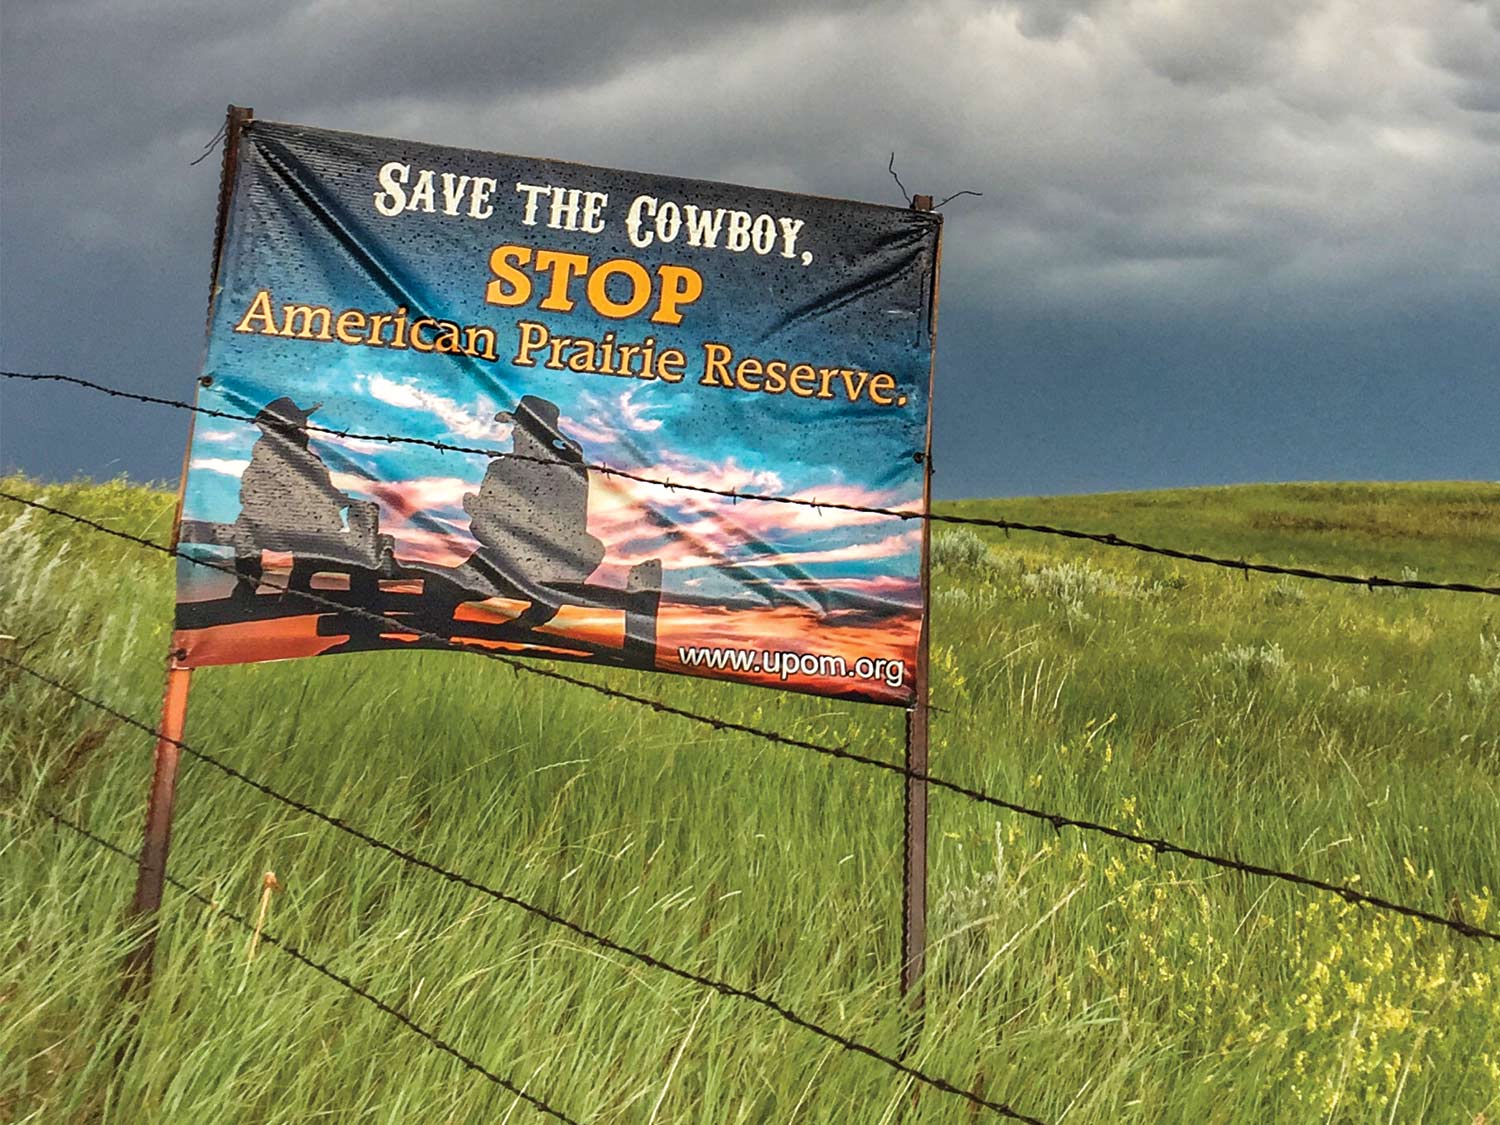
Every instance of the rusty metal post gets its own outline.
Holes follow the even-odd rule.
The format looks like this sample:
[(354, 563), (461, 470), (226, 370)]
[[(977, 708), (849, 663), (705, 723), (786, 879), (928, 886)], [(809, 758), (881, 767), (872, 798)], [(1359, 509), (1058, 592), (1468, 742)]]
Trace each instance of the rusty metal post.
[[(127, 953), (124, 966), (124, 987), (127, 993), (149, 986), (158, 929), (156, 917), (161, 904), (168, 857), (182, 735), (184, 730), (192, 670), (183, 664), (175, 640), (170, 653), (155, 755), (136, 885), (129, 912), (130, 919), (148, 918), (148, 923), (137, 945)], [(213, 311), (219, 293), (219, 275), (229, 205), (234, 183), (241, 134), (254, 115), (251, 110), (231, 105), (227, 110), (206, 332), (211, 331)], [(196, 415), (190, 415), (170, 543), (174, 551), (179, 544), (188, 468)]]
[[(928, 792), (925, 778), (907, 776), (905, 788), (905, 844), (904, 853), (903, 940), (900, 988), (902, 995), (908, 997), (913, 1008), (920, 1008), (924, 1002), (922, 990), (912, 991), (925, 970), (927, 899), (927, 848)], [(918, 674), (915, 682), (919, 693), (918, 701), (906, 712), (906, 740), (905, 765), (908, 770), (925, 774), (928, 766), (928, 711), (926, 700), (925, 652), (918, 656)]]
[[(925, 1001), (925, 990), (918, 985), (925, 970), (928, 873), (928, 783), (929, 679), (930, 521), (922, 521), (920, 568), (922, 613), (914, 681), (915, 701), (906, 713), (905, 766), (908, 771), (904, 795), (904, 848), (903, 915), (900, 990), (913, 1011), (920, 1011)], [(929, 369), (929, 418), (922, 459), (923, 469), (923, 513), (930, 511), (932, 466), (931, 412), (933, 376)], [(941, 234), (934, 260), (927, 329), (935, 342), (938, 273), (941, 251)], [(911, 202), (913, 210), (932, 211), (932, 197), (916, 195)]]
[(156, 916), (161, 905), (169, 846), (180, 751), (179, 743), (184, 729), (191, 674), (190, 668), (177, 666), (175, 653), (169, 662), (158, 740), (155, 747), (153, 778), (148, 803), (143, 846), (139, 858), (138, 875), (130, 912), (132, 919), (149, 916), (150, 921), (139, 942), (127, 955), (125, 966), (127, 992), (149, 983), (157, 933)]

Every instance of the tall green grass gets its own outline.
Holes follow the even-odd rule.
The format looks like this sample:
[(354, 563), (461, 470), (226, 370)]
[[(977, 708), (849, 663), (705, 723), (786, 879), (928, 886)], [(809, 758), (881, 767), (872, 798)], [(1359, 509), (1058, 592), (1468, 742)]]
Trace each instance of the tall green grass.
[[(934, 773), (1016, 800), (1335, 880), (1497, 928), (1500, 906), (1500, 606), (1480, 596), (1380, 592), (1234, 574), (1053, 539), (939, 531), (934, 604)], [(686, 967), (772, 994), (804, 1014), (888, 1051), (899, 1048), (900, 779), (607, 701), (455, 653), (390, 653), (209, 670), (195, 676), (187, 740), (360, 828)], [(924, 1031), (910, 1061), (1052, 1122), (1478, 1122), (1500, 1116), (1500, 950), (1395, 916), (1016, 817), (938, 791), (932, 795), (932, 940)], [(15, 1122), (534, 1121), (539, 1115), (322, 977), (268, 948), (247, 964), (245, 930), (169, 891), (154, 988), (144, 1003), (117, 998), (132, 868), (34, 813), (47, 802), (132, 851), (139, 843), (151, 741), (9, 670), (0, 670), (0, 777), (26, 795), (0, 801), (0, 1120)], [(218, 902), (253, 915), (264, 870), (282, 880), (267, 926), (578, 1119), (608, 1122), (969, 1122), (971, 1108), (736, 1000), (678, 981), (387, 856), (189, 760), (181, 778), (172, 870)], [(950, 510), (1080, 526), (1217, 553), (1341, 569), (1500, 583), (1500, 485), (1273, 485), (952, 505)], [(10, 653), (154, 721), (172, 601), (172, 567), (161, 556), (0, 503), (0, 630)], [(684, 679), (594, 670), (583, 673), (703, 710), (900, 761), (900, 712)], [(43, 485), (12, 478), (3, 485), (138, 533), (166, 537), (171, 497), (123, 483)]]

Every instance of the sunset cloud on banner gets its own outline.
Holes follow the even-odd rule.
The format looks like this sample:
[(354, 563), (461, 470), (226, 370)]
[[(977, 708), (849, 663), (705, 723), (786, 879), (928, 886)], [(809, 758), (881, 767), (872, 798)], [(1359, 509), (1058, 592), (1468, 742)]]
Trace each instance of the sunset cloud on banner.
[[(179, 574), (178, 642), (190, 666), (439, 643), (295, 597), (301, 589), (463, 644), (516, 653), (677, 672), (893, 704), (910, 702), (922, 607), (920, 528), (865, 513), (752, 503), (640, 483), (586, 469), (597, 463), (672, 482), (858, 505), (922, 509), (939, 221), (928, 213), (257, 122), (240, 132), (200, 404), (256, 419), (201, 425), (189, 453), (182, 549), (233, 568), (233, 576), (184, 563)], [(336, 436), (308, 425), (495, 448), (493, 457)]]

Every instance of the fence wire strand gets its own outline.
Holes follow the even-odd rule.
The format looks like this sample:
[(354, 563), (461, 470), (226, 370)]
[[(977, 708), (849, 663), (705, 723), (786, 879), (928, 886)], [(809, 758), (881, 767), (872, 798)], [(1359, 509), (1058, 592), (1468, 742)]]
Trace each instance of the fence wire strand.
[[(929, 773), (836, 746), (830, 746), (676, 707), (663, 701), (598, 684), (549, 669), (541, 668), (417, 628), (393, 618), (338, 603), (314, 593), (287, 590), (299, 598), (389, 625), (394, 629), (496, 660), (518, 672), (581, 687), (601, 696), (628, 702), (716, 729), (747, 734), (758, 739), (901, 775), (978, 802), (1046, 823), (1058, 831), (1066, 827), (1152, 848), (1157, 855), (1171, 854), (1251, 876), (1266, 878), (1332, 894), (1352, 904), (1359, 904), (1440, 926), (1467, 938), (1500, 942), (1500, 932), (1488, 930), (1458, 918), (1452, 918), (1336, 883), (1203, 850), (1081, 818), (1029, 807)], [(0, 490), (0, 498), (67, 519), (92, 529), (192, 563), (233, 573), (231, 568), (214, 564), (139, 536), (109, 528), (90, 519)], [(0, 661), (17, 664), (2, 655)]]
[[(457, 1059), (465, 1068), (475, 1072), (520, 1098), (542, 1112), (569, 1125), (582, 1125), (577, 1120), (469, 1056), (414, 1020), (406, 1013), (382, 1000), (357, 983), (328, 966), (310, 957), (288, 941), (261, 929), (260, 939), (367, 1001), (436, 1048)], [(53, 809), (38, 802), (33, 807), (52, 820), (125, 860), (135, 862), (137, 857)], [(165, 881), (181, 892), (249, 930), (256, 928), (248, 918), (221, 904), (169, 873), (164, 873)], [(8, 789), (19, 798), (24, 798), (20, 790), (0, 781), (0, 787)]]
[[(1228, 558), (1145, 543), (1107, 532), (1095, 532), (988, 517), (966, 516), (743, 491), (666, 480), (599, 463), (586, 463), (580, 467), (604, 475), (674, 491), (691, 492), (740, 501), (775, 503), (815, 509), (870, 514), (897, 519), (1033, 533), (1078, 540), (1196, 564), (1249, 573), (1291, 577), (1376, 589), (1402, 589), (1500, 596), (1500, 587), (1464, 582), (1366, 576)], [(126, 391), (74, 376), (0, 371), (0, 378), (68, 384), (139, 403), (164, 406), (231, 421), (254, 423), (253, 416), (203, 407), (184, 401)], [(508, 451), (495, 447), (458, 445), (423, 438), (337, 429), (309, 423), (306, 430), (345, 440), (417, 445), (440, 451), (557, 464), (556, 459)]]
[(746, 1000), (769, 1010), (783, 1020), (811, 1032), (851, 1052), (866, 1056), (936, 1090), (965, 1099), (976, 1108), (987, 1108), (1007, 1118), (1035, 1125), (1046, 1125), (1038, 1119), (924, 1071), (803, 1016), (773, 998), (672, 964), (640, 949), (628, 946), (534, 903), (463, 875), (368, 833), (350, 823), (254, 779), (213, 754), (166, 735), (161, 730), (30, 666), (0, 653), (0, 661), (75, 699), (136, 729), (178, 747), (181, 751), (293, 810), (323, 822), (373, 848), (455, 884), (521, 910), (644, 965), (714, 991), (723, 996)]

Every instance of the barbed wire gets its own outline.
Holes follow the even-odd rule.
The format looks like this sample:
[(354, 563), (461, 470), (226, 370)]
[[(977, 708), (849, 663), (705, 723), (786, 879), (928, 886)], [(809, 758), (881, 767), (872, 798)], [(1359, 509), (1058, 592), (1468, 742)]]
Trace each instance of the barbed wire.
[(782, 1019), (826, 1039), (847, 1050), (869, 1057), (937, 1090), (963, 1098), (977, 1108), (987, 1108), (1007, 1118), (1036, 1125), (1045, 1125), (1037, 1119), (924, 1071), (803, 1016), (773, 998), (672, 964), (643, 950), (628, 946), (530, 901), (475, 880), (365, 832), (351, 824), (249, 776), (213, 754), (175, 738), (113, 706), (10, 657), (0, 654), (0, 662), (9, 665), (49, 686), (132, 727), (178, 747), (181, 751), (291, 809), (320, 821), (376, 849), (458, 885), (514, 907), (640, 963), (727, 996), (750, 1001), (773, 1012)]
[[(1500, 596), (1500, 587), (1465, 582), (1367, 576), (1267, 563), (1259, 563), (1160, 546), (1126, 538), (1110, 532), (1095, 532), (989, 517), (967, 516), (746, 491), (663, 479), (597, 463), (567, 463), (572, 467), (673, 491), (691, 492), (739, 501), (783, 504), (823, 511), (839, 511), (940, 524), (1026, 532), (1092, 542), (1109, 547), (1242, 572), (1291, 577), (1376, 589), (1402, 589)], [(421, 446), (443, 452), (509, 458), (542, 464), (560, 464), (558, 459), (508, 451), (493, 446), (468, 446), (409, 436), (367, 433), (308, 424), (306, 430), (342, 439)], [(146, 404), (165, 406), (226, 420), (254, 423), (254, 416), (213, 409), (183, 401), (125, 391), (74, 376), (0, 371), (0, 378), (63, 383)]]
[[(552, 1117), (569, 1125), (582, 1125), (577, 1120), (469, 1056), (414, 1020), (406, 1013), (382, 1000), (354, 981), (326, 965), (313, 959), (288, 941), (262, 929), (259, 936), (261, 940), (361, 997), (433, 1046), (455, 1058), (467, 1068), (479, 1074)], [(94, 833), (87, 828), (40, 802), (33, 802), (33, 807), (56, 822), (114, 854), (131, 862), (136, 862), (136, 856)], [(164, 873), (165, 881), (178, 890), (247, 929), (257, 929), (249, 919), (200, 892), (169, 873)], [(12, 785), (0, 780), (0, 786), (24, 801), (24, 795)]]
[[(394, 629), (497, 661), (516, 671), (581, 687), (601, 696), (640, 705), (658, 713), (679, 717), (719, 731), (742, 733), (767, 741), (919, 780), (971, 800), (1050, 824), (1056, 831), (1068, 827), (1151, 848), (1158, 855), (1173, 854), (1243, 874), (1280, 881), (1335, 895), (1352, 904), (1360, 904), (1441, 926), (1467, 938), (1500, 941), (1498, 932), (1336, 883), (1203, 850), (1081, 818), (1034, 808), (922, 771), (837, 746), (830, 746), (692, 711), (659, 700), (599, 684), (466, 645), (396, 619), (339, 603), (314, 593), (288, 589), (285, 593), (390, 626)], [(0, 498), (56, 515), (92, 529), (195, 564), (234, 574), (232, 569), (98, 523), (90, 519), (0, 490)], [(1, 655), (0, 662), (17, 663)]]

